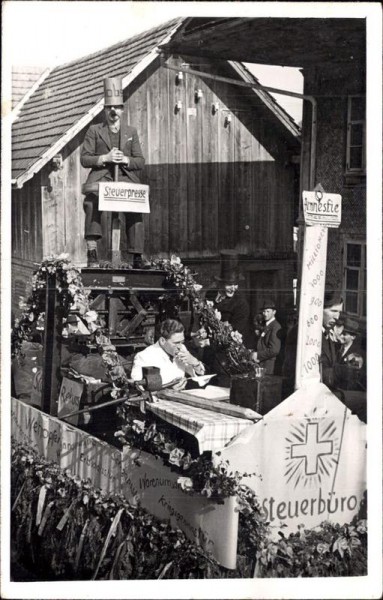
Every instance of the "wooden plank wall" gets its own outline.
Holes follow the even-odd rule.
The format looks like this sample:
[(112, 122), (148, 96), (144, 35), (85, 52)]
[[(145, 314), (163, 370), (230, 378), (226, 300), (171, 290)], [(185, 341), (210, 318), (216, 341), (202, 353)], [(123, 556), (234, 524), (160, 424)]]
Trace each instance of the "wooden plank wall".
[(33, 179), (31, 183), (20, 189), (14, 190), (12, 201), (12, 221), (11, 225), (12, 251), (12, 255), (28, 262), (41, 262), (43, 254), (42, 245), (42, 219), (40, 177), (38, 173)]
[[(288, 164), (288, 153), (282, 136), (270, 122), (267, 110), (250, 90), (184, 73), (183, 82), (176, 84), (176, 72), (160, 67), (159, 61), (144, 72), (129, 91), (125, 112), (131, 124), (137, 127), (146, 160), (143, 182), (150, 185), (151, 215), (145, 216), (146, 230), (146, 252), (150, 255), (167, 255), (174, 252), (185, 258), (217, 256), (222, 248), (233, 248), (244, 254), (255, 254), (259, 252), (292, 251), (292, 238), (294, 191), (294, 167)], [(88, 171), (80, 166), (80, 150), (85, 132), (81, 132), (63, 151), (63, 167), (59, 174), (52, 177), (49, 164), (44, 168), (41, 181), (37, 176), (15, 195), (13, 206), (13, 254), (20, 258), (33, 257), (38, 263), (45, 251), (68, 252), (75, 263), (86, 264), (86, 252), (83, 238), (84, 218), (81, 184), (85, 181)], [(217, 73), (217, 67), (206, 60), (193, 58), (192, 67)], [(186, 57), (168, 59), (174, 65), (192, 61)], [(57, 234), (51, 238), (46, 225), (50, 221)], [(194, 92), (202, 89), (202, 97), (197, 103)], [(213, 115), (212, 104), (219, 102), (219, 111)], [(182, 102), (181, 111), (175, 111), (177, 100)], [(49, 181), (55, 184), (50, 192), (46, 186)], [(230, 113), (232, 121), (225, 125), (225, 119)], [(101, 248), (105, 259), (106, 242)]]

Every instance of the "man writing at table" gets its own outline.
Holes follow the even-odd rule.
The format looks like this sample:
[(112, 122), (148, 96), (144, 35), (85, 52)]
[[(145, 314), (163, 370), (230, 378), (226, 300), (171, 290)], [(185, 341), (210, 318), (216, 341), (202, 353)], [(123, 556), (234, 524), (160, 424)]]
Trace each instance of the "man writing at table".
[(167, 319), (160, 324), (159, 338), (157, 342), (149, 346), (135, 356), (131, 373), (131, 378), (135, 381), (141, 380), (143, 375), (142, 371), (142, 367), (154, 366), (159, 368), (163, 385), (169, 385), (173, 389), (178, 391), (184, 389), (187, 382), (186, 375), (192, 376), (205, 374), (205, 366), (187, 350), (184, 344), (185, 340), (183, 324), (175, 319)]

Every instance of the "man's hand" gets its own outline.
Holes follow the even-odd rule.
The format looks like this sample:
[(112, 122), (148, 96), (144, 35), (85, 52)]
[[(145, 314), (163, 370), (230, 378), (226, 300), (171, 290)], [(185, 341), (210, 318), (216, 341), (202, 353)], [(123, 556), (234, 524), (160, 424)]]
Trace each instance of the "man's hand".
[(250, 359), (255, 362), (257, 363), (259, 362), (257, 356), (257, 352), (252, 352), (250, 355)]
[(352, 353), (346, 357), (346, 362), (347, 362), (352, 366), (354, 366), (360, 369), (363, 367), (363, 360), (362, 356), (356, 353)]
[(183, 378), (172, 386), (172, 389), (176, 391), (180, 391), (184, 389), (187, 383), (187, 380), (184, 376)]
[(117, 164), (125, 164), (129, 165), (129, 158), (123, 154), (123, 152), (117, 148), (112, 148), (107, 155), (103, 155), (103, 162), (109, 162)]
[(181, 361), (182, 362), (187, 365), (189, 365), (195, 367), (199, 365), (200, 361), (195, 357), (184, 347), (179, 350), (175, 356), (177, 360)]

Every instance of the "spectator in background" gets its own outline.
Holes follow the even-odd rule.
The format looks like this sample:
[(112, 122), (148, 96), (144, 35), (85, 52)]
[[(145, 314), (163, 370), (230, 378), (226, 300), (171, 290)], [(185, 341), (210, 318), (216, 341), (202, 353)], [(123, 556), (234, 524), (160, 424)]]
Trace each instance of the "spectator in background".
[(341, 342), (341, 346), (338, 355), (338, 361), (342, 363), (349, 363), (358, 368), (363, 368), (364, 362), (363, 353), (360, 344), (356, 339), (359, 332), (359, 325), (357, 321), (346, 316), (339, 321), (340, 330), (339, 337)]
[(281, 349), (281, 324), (275, 319), (276, 311), (275, 301), (269, 300), (264, 302), (262, 313), (264, 321), (263, 331), (261, 332), (257, 342), (256, 351), (251, 354), (252, 359), (265, 369), (265, 373), (270, 375), (274, 374), (275, 365), (276, 359)]
[(239, 332), (242, 336), (244, 344), (247, 345), (250, 331), (249, 322), (250, 311), (248, 303), (243, 293), (238, 290), (239, 282), (245, 278), (239, 272), (239, 255), (234, 251), (224, 249), (221, 253), (221, 267), (220, 276), (215, 278), (219, 285), (219, 289), (212, 289), (207, 292), (206, 299), (213, 302), (214, 306), (221, 314), (221, 321), (230, 323), (234, 330)]
[(365, 389), (365, 376), (366, 372), (365, 365), (365, 357), (360, 342), (357, 338), (359, 331), (359, 325), (357, 321), (346, 316), (339, 320), (338, 326), (340, 331), (339, 336), (341, 344), (338, 353), (336, 371), (336, 381), (339, 387), (346, 390), (352, 390)]
[[(331, 290), (325, 290), (322, 329), (321, 355), (320, 360), (321, 379), (328, 387), (333, 388), (335, 384), (335, 375), (334, 370), (340, 346), (339, 342), (334, 341), (332, 330), (339, 318), (343, 307), (343, 300), (338, 292)], [(294, 392), (296, 360), (298, 325), (291, 328), (286, 337), (285, 356), (282, 371), (284, 379), (284, 397)]]

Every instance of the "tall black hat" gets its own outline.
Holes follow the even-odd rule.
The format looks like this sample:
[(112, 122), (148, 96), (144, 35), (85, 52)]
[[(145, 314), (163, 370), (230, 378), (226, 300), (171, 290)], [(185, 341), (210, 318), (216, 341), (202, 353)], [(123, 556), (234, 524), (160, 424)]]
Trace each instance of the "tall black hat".
[(220, 266), (220, 276), (216, 276), (215, 279), (220, 282), (227, 285), (237, 285), (241, 281), (245, 279), (243, 275), (240, 273), (239, 266), (239, 256), (237, 252), (233, 250), (222, 250), (220, 253), (220, 257), (221, 261)]

